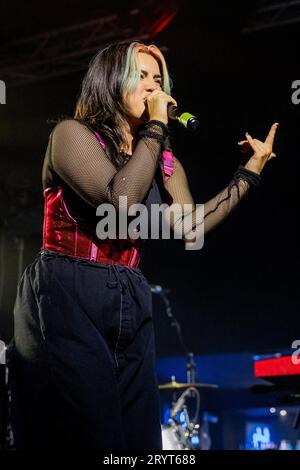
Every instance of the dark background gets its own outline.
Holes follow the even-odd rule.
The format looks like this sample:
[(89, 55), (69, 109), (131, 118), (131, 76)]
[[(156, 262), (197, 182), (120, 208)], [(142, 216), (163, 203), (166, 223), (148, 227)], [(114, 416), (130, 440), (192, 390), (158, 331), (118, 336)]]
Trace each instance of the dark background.
[[(154, 39), (155, 44), (163, 48), (174, 83), (173, 95), (183, 108), (198, 116), (201, 122), (200, 130), (192, 135), (172, 122), (175, 153), (182, 162), (188, 175), (190, 186), (196, 202), (205, 202), (228, 184), (239, 164), (247, 162), (237, 145), (247, 131), (256, 138), (264, 139), (272, 123), (278, 121), (279, 127), (274, 149), (278, 157), (267, 164), (262, 174), (264, 184), (257, 190), (253, 191), (236, 212), (206, 240), (204, 248), (199, 251), (187, 251), (175, 241), (149, 241), (145, 249), (142, 268), (149, 282), (171, 289), (170, 299), (174, 314), (182, 326), (183, 337), (195, 354), (208, 354), (239, 351), (264, 352), (290, 347), (293, 340), (299, 338), (299, 257), (298, 242), (299, 134), (298, 127), (300, 107), (291, 102), (291, 83), (300, 77), (298, 48), (300, 27), (298, 23), (246, 34), (241, 32), (254, 14), (259, 2), (186, 2), (182, 2), (178, 14)], [(1, 248), (0, 253), (0, 336), (8, 341), (12, 337), (13, 319), (13, 306), (18, 274), (18, 247), (24, 242), (24, 267), (33, 260), (41, 244), (42, 215), (41, 168), (51, 126), (45, 120), (72, 113), (85, 69), (75, 73), (24, 85), (12, 86), (7, 82), (7, 105), (0, 105), (0, 184), (1, 188), (0, 219)], [(52, 29), (95, 15), (100, 8), (106, 11), (120, 11), (135, 2), (99, 1), (50, 2), (46, 5), (33, 0), (29, 3), (10, 3), (1, 8), (0, 23), (2, 46), (17, 38)], [(153, 300), (158, 356), (181, 355), (183, 351), (166, 315), (161, 298), (155, 296)], [(33, 203), (22, 210), (22, 192), (19, 188), (29, 184)]]

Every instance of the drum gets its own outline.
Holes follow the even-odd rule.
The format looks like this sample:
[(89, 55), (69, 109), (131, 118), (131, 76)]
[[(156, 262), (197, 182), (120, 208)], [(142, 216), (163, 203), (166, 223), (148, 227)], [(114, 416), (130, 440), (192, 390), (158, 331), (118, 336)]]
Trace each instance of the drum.
[(162, 425), (162, 444), (163, 450), (181, 450), (185, 448), (185, 446), (180, 436), (181, 434), (178, 428), (178, 426), (173, 423), (166, 425)]

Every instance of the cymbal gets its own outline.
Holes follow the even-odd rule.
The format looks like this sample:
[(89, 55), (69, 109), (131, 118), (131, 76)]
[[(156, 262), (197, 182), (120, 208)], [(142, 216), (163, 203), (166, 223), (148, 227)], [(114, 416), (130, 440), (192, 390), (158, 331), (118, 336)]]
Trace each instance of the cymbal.
[(175, 389), (192, 387), (205, 388), (213, 388), (215, 389), (219, 387), (219, 386), (215, 384), (197, 383), (181, 383), (174, 381), (171, 382), (162, 384), (161, 384), (157, 387), (160, 389)]

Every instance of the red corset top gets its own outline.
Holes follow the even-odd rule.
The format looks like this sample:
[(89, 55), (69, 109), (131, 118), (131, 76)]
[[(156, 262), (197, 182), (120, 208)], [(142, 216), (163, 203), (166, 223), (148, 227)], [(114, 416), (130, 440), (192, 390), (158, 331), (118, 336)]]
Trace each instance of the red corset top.
[(63, 197), (63, 186), (48, 187), (44, 191), (44, 198), (45, 202), (44, 209), (43, 240), (43, 248), (49, 250), (84, 259), (91, 261), (125, 265), (132, 268), (136, 268), (140, 260), (140, 251), (142, 243), (141, 239), (136, 240), (128, 239), (112, 239), (100, 240), (96, 235), (96, 227), (85, 226), (78, 223), (69, 212)]

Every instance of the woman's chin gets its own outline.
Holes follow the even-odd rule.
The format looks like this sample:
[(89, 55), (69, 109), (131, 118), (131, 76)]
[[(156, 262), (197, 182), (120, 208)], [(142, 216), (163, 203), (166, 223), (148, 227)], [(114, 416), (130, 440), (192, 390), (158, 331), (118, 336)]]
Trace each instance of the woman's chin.
[(147, 111), (146, 110), (139, 116), (132, 116), (128, 117), (128, 121), (132, 124), (130, 125), (139, 126), (140, 126), (144, 124), (149, 121), (149, 115)]

